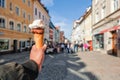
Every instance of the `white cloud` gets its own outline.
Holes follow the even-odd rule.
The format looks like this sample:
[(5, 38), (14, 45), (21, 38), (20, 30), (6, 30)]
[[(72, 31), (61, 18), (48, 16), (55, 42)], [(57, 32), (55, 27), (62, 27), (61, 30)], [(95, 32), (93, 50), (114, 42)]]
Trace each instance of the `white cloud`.
[(66, 23), (61, 21), (62, 22), (56, 22), (55, 25), (58, 25), (63, 27), (67, 25)]
[(53, 6), (54, 4), (53, 0), (41, 0), (42, 3), (46, 6)]

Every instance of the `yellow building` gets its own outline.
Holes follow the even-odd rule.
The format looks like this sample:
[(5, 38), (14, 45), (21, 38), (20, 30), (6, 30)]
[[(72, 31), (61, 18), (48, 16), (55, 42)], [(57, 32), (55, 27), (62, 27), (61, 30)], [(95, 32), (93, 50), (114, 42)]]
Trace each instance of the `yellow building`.
[(19, 50), (23, 50), (31, 46), (32, 42), (33, 35), (30, 33), (30, 29), (28, 27), (29, 24), (32, 23), (33, 19), (33, 0), (1, 0), (0, 5), (0, 53), (2, 52), (15, 51), (15, 52)]

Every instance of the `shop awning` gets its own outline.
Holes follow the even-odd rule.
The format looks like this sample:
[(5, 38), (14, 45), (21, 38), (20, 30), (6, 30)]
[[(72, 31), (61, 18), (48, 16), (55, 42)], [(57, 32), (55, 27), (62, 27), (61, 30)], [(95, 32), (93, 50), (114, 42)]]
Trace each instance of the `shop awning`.
[(116, 26), (115, 26), (104, 30), (100, 31), (100, 34), (107, 32), (116, 30), (120, 29), (120, 25)]

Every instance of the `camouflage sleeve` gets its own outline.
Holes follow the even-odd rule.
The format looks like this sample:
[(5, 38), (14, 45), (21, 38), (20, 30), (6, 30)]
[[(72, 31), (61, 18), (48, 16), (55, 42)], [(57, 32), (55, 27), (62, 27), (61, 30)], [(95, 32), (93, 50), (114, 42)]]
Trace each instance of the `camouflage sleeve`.
[(38, 74), (38, 69), (37, 65), (34, 61), (30, 60), (26, 61), (25, 63), (21, 64), (19, 64), (15, 62), (8, 63), (3, 65), (0, 65), (0, 80), (35, 80), (33, 79), (37, 78)]

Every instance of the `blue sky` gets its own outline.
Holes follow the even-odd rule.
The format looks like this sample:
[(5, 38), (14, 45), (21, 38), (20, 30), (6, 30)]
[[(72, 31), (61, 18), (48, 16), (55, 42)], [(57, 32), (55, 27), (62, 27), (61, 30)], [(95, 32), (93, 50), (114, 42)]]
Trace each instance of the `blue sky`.
[(73, 25), (73, 21), (78, 19), (83, 15), (86, 10), (86, 8), (88, 8), (91, 4), (91, 0), (41, 0), (42, 3), (46, 6), (49, 11), (49, 15), (51, 16), (51, 20), (55, 26), (60, 26), (61, 31), (64, 31), (65, 33), (65, 37), (69, 39), (70, 39), (70, 37), (72, 30)]

